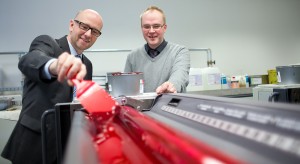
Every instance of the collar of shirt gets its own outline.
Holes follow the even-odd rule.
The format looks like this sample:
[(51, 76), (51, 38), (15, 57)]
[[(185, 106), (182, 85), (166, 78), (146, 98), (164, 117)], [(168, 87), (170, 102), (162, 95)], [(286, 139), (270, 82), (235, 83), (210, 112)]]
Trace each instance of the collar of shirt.
[[(163, 50), (166, 46), (168, 42), (164, 40), (163, 41), (155, 50), (157, 51), (157, 55), (159, 55), (162, 50), (163, 52)], [(152, 57), (151, 50), (153, 50), (153, 49), (149, 47), (148, 43), (146, 44), (145, 45), (145, 49), (147, 53), (150, 57)]]
[(70, 49), (71, 54), (75, 56), (75, 57), (78, 56), (82, 59), (82, 54), (78, 54), (70, 42), (68, 40), (68, 44)]

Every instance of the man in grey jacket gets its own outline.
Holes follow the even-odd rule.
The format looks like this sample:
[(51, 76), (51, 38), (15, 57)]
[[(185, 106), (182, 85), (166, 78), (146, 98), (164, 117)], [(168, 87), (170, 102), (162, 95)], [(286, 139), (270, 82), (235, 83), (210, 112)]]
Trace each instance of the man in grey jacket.
[(163, 11), (159, 8), (155, 6), (150, 6), (140, 15), (141, 21), (141, 27), (143, 34), (144, 38), (147, 43), (143, 46), (134, 50), (128, 55), (125, 67), (124, 72), (143, 72), (144, 76), (144, 92), (155, 92), (159, 94), (163, 93), (167, 93), (186, 92), (186, 88), (188, 84), (189, 78), (190, 60), (190, 56), (189, 52), (187, 48), (183, 46), (165, 41), (164, 34), (167, 28), (166, 19)]

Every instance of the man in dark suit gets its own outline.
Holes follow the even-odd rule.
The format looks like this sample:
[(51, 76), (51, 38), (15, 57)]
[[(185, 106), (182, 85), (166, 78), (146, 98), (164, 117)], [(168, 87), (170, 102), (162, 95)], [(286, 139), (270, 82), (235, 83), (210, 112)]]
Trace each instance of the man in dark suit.
[[(5, 158), (12, 161), (12, 163), (41, 164), (42, 160), (41, 122), (41, 117), (44, 111), (53, 108), (56, 103), (71, 102), (73, 98), (73, 84), (70, 79), (75, 78), (79, 80), (85, 79), (92, 80), (92, 63), (87, 57), (82, 54), (84, 50), (90, 48), (101, 34), (101, 30), (103, 26), (102, 18), (96, 11), (89, 9), (84, 10), (79, 11), (74, 19), (70, 20), (69, 27), (69, 34), (59, 39), (54, 40), (50, 36), (44, 35), (39, 36), (33, 40), (28, 53), (21, 58), (18, 65), (20, 71), (24, 74), (25, 78), (23, 90), (22, 107), (21, 113), (18, 121), (1, 155)], [(49, 141), (47, 149), (47, 163), (56, 163), (55, 144), (55, 137), (53, 132), (47, 137)], [(79, 58), (74, 56), (79, 54)]]

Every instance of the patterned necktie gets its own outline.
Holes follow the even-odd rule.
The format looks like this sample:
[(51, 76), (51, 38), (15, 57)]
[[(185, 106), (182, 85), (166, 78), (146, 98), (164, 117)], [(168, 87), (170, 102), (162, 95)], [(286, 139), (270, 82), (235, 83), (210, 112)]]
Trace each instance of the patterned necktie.
[(82, 61), (81, 55), (75, 55), (76, 58), (80, 58)]
[[(74, 86), (73, 89), (73, 100), (77, 99), (76, 98), (76, 86)], [(81, 59), (81, 56), (80, 55), (76, 55), (74, 56)]]

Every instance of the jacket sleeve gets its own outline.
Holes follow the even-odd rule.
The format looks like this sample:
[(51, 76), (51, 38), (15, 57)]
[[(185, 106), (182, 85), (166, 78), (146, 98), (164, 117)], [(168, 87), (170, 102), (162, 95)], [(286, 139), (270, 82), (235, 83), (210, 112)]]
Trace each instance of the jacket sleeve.
[(36, 81), (45, 81), (45, 80), (41, 78), (42, 74), (41, 72), (43, 67), (50, 59), (57, 58), (62, 52), (57, 44), (54, 39), (53, 39), (49, 36), (45, 35), (41, 35), (41, 36), (36, 37), (32, 42), (28, 53), (21, 58), (18, 64), (18, 67), (23, 74), (30, 79)]

